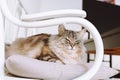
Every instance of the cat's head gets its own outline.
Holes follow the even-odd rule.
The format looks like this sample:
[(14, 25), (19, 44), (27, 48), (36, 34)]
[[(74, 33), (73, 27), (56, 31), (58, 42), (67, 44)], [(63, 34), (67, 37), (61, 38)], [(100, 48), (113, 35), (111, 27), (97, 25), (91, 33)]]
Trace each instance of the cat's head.
[(58, 30), (58, 37), (57, 41), (58, 47), (59, 47), (69, 50), (73, 50), (83, 47), (83, 38), (86, 32), (86, 29), (85, 29), (78, 31), (67, 30), (64, 26), (65, 25), (60, 24), (62, 25), (59, 25)]

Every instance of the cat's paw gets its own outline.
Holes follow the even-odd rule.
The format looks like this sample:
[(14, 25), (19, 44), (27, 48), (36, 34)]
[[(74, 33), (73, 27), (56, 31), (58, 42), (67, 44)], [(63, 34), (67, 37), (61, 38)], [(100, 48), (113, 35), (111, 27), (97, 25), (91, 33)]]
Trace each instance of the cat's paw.
[(59, 60), (56, 60), (56, 64), (57, 63), (63, 64), (64, 63)]

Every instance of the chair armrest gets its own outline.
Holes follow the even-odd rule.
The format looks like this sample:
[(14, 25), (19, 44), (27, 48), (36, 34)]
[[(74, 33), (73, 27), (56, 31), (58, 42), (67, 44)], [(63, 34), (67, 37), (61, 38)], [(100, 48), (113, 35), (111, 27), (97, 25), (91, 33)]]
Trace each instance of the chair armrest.
[[(44, 20), (54, 18), (68, 17), (76, 17), (85, 18), (86, 16), (86, 12), (82, 10), (74, 9), (66, 9), (64, 10), (57, 10), (45, 12), (37, 13), (31, 14), (27, 14), (26, 16), (26, 14), (21, 16), (21, 20), (26, 21), (33, 21)], [(56, 12), (57, 12), (57, 13), (56, 14)]]

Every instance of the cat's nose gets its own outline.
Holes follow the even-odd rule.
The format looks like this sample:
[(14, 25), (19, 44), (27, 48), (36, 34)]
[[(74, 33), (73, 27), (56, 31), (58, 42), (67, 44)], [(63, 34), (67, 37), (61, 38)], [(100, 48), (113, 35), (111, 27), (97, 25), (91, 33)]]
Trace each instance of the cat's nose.
[(75, 46), (71, 46), (71, 50), (74, 50), (75, 48)]
[(68, 48), (69, 50), (73, 50), (73, 47), (69, 46)]
[(73, 46), (71, 44), (68, 48), (71, 50), (73, 50)]

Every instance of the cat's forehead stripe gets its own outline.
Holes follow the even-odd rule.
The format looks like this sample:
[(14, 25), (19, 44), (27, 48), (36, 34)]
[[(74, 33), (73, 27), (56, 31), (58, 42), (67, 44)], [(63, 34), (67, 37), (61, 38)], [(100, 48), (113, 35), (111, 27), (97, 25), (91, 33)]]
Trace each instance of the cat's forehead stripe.
[(77, 34), (73, 31), (67, 31), (67, 34), (65, 34), (69, 37), (67, 38), (72, 38), (76, 39), (77, 38)]

